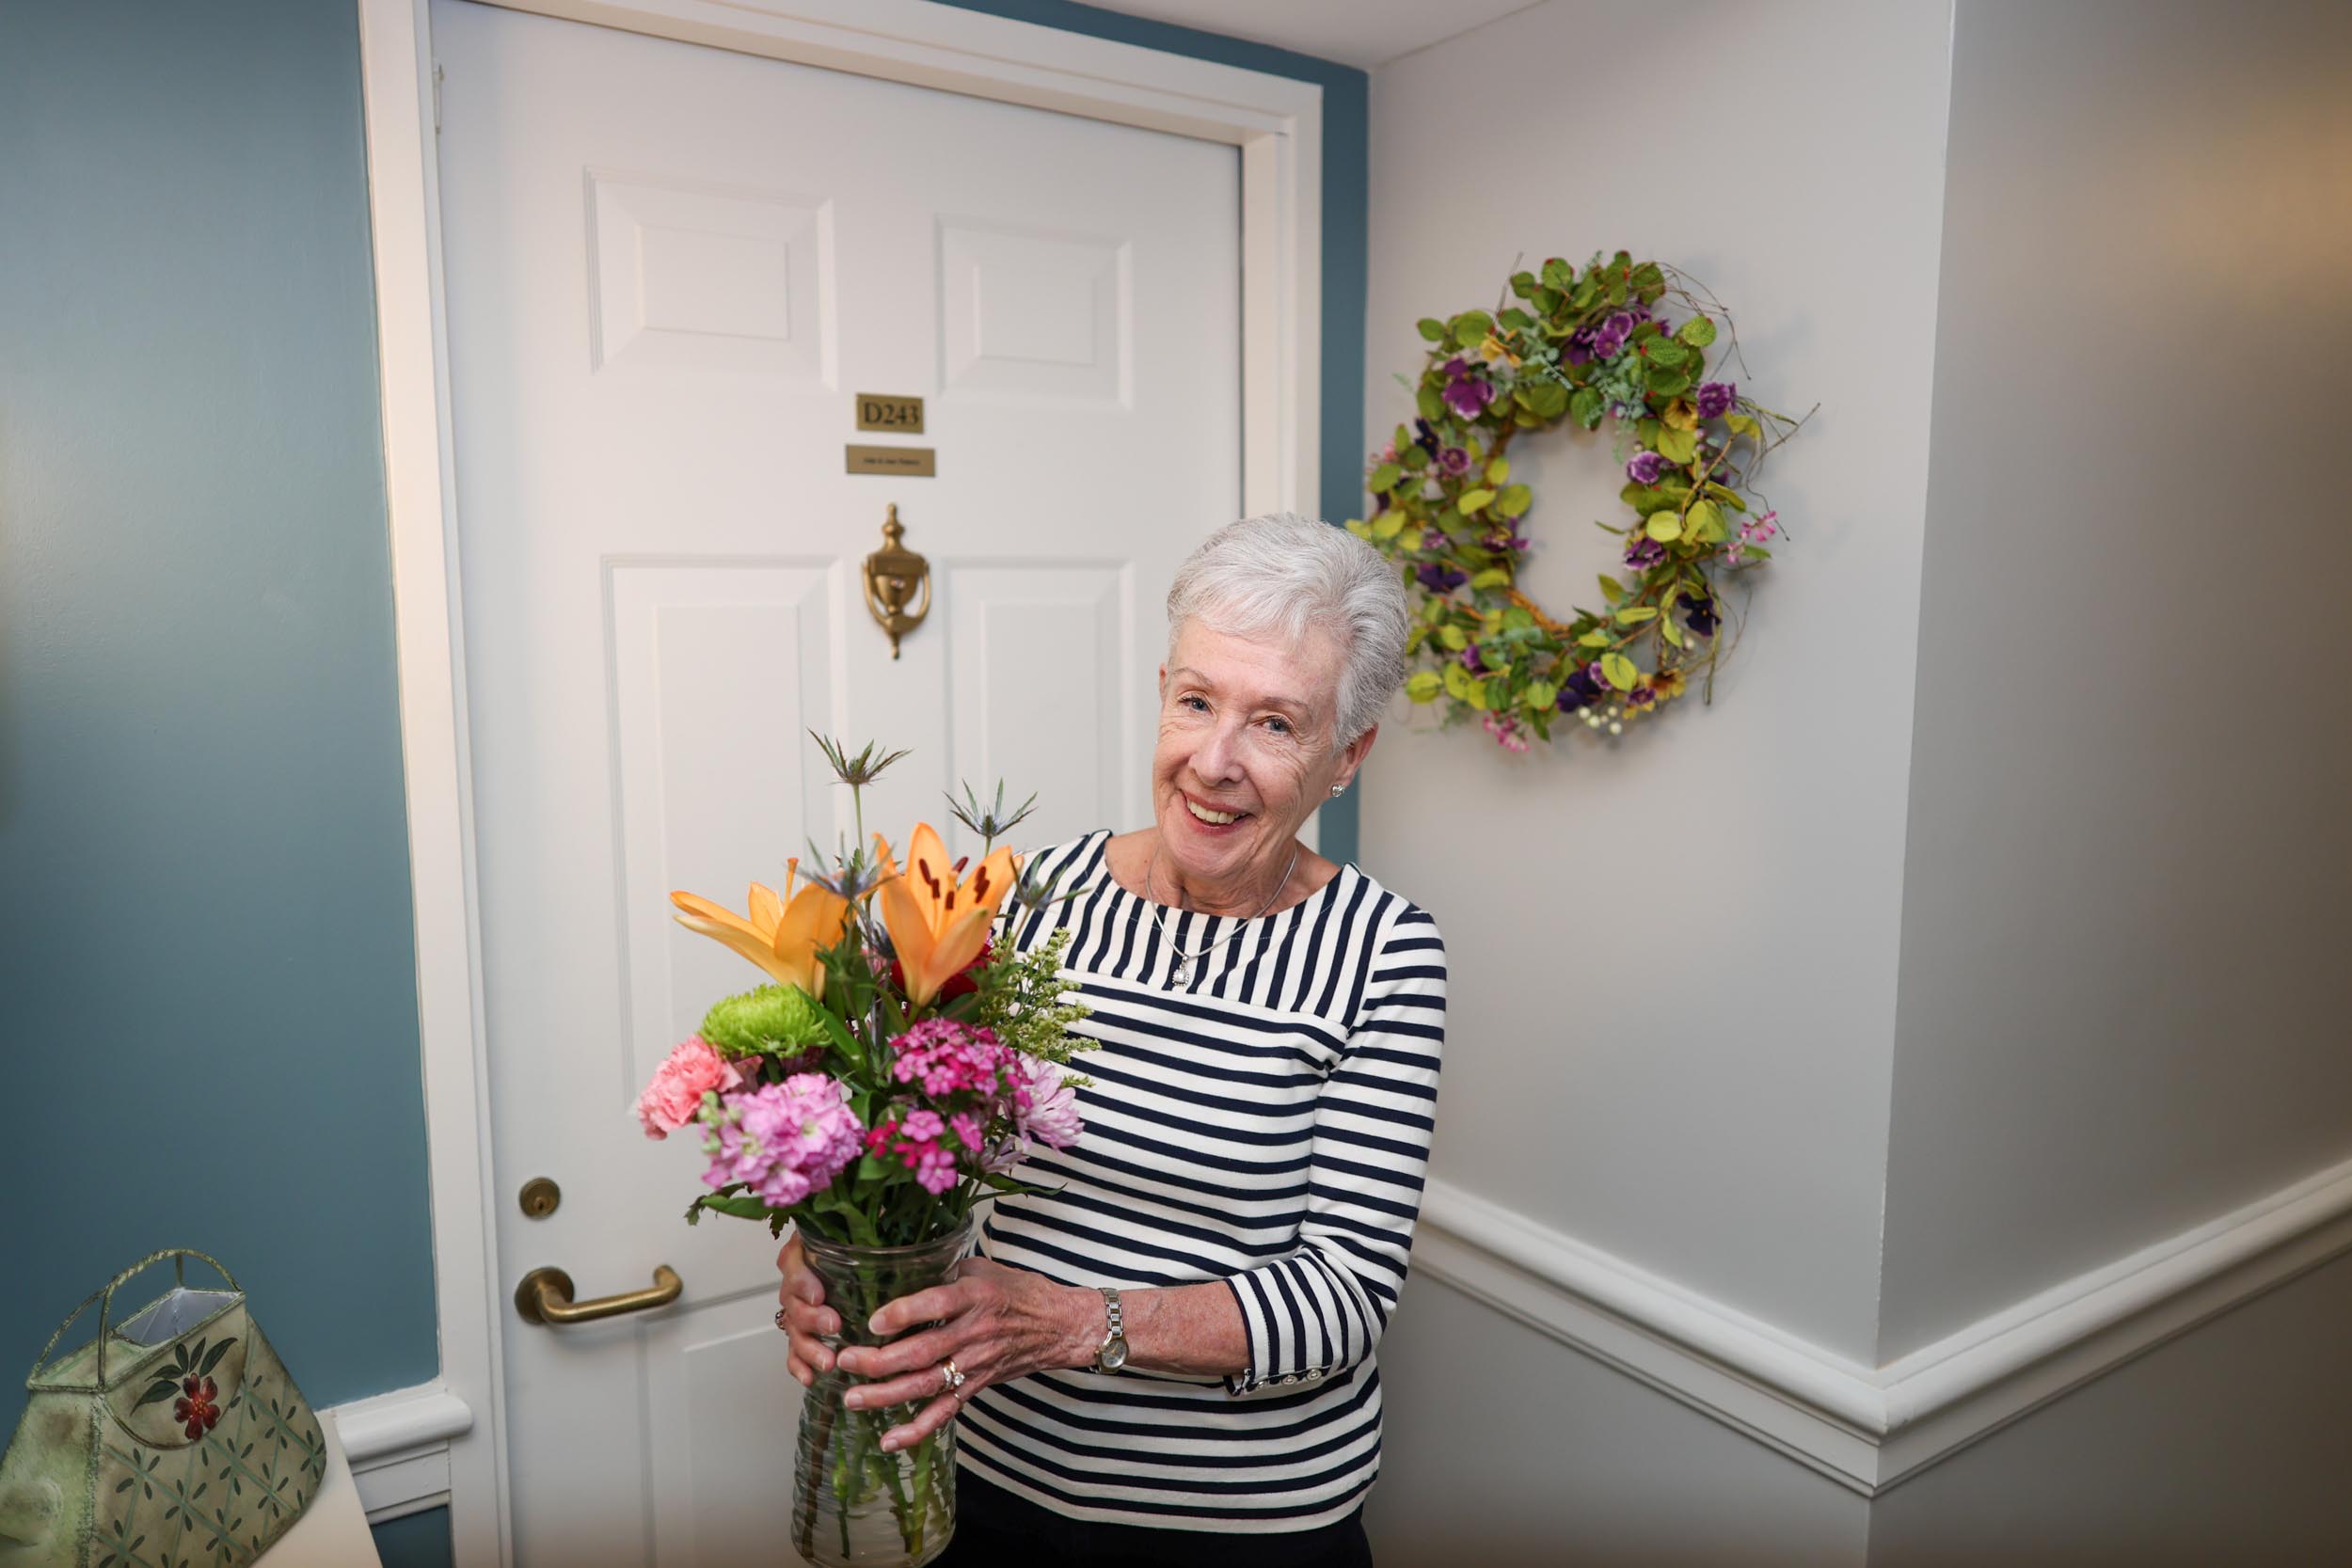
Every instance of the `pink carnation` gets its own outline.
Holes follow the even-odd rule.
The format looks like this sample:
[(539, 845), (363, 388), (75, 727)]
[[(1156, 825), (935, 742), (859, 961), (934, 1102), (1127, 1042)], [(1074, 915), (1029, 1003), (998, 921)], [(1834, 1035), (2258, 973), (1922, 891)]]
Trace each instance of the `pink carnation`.
[(707, 1147), (712, 1158), (703, 1180), (714, 1190), (739, 1181), (771, 1208), (790, 1208), (830, 1184), (859, 1154), (863, 1128), (847, 1103), (848, 1086), (820, 1073), (802, 1073), (745, 1094), (728, 1097), (709, 1121), (713, 1134)]
[(639, 1099), (638, 1113), (647, 1137), (660, 1140), (695, 1117), (707, 1092), (735, 1088), (743, 1082), (740, 1073), (697, 1034), (675, 1046)]
[(1035, 1140), (1057, 1148), (1068, 1148), (1077, 1141), (1084, 1128), (1074, 1090), (1068, 1083), (1059, 1065), (1041, 1059), (1025, 1057), (1017, 1067), (1013, 1114), (1017, 1135), (1024, 1141)]

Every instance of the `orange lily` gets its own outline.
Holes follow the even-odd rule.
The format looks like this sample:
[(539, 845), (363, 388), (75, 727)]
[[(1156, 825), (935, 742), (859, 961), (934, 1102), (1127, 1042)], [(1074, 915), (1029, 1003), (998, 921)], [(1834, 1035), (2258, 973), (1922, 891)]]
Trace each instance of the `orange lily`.
[(756, 881), (750, 886), (748, 920), (707, 898), (677, 890), (671, 896), (681, 912), (675, 916), (682, 926), (719, 941), (760, 967), (780, 983), (797, 986), (814, 997), (823, 996), (824, 972), (817, 954), (840, 942), (850, 913), (847, 900), (815, 883), (794, 891), (798, 862), (788, 861), (787, 886), (783, 896)]
[(907, 872), (882, 883), (878, 891), (883, 919), (903, 971), (910, 1004), (920, 1007), (982, 953), (996, 911), (1012, 887), (1017, 863), (1009, 848), (999, 847), (960, 883), (938, 833), (927, 823), (918, 825), (911, 841)]

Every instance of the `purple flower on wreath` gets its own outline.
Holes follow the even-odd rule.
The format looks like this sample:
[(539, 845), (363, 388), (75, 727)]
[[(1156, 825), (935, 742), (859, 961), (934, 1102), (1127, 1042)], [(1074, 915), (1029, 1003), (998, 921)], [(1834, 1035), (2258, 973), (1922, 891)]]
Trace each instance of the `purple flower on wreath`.
[(1686, 622), (1692, 633), (1702, 637), (1712, 637), (1720, 625), (1720, 610), (1717, 601), (1710, 596), (1696, 595), (1685, 591), (1678, 598), (1685, 610)]
[(1597, 665), (1577, 671), (1567, 675), (1562, 685), (1555, 705), (1561, 712), (1573, 712), (1601, 703), (1605, 693), (1605, 683), (1597, 673)]
[(1416, 418), (1414, 421), (1415, 436), (1414, 445), (1421, 447), (1434, 456), (1438, 451), (1441, 444), (1433, 425), (1425, 418)]
[(1629, 311), (1619, 310), (1613, 312), (1599, 325), (1593, 339), (1593, 354), (1597, 358), (1605, 360), (1616, 357), (1624, 349), (1637, 321)]
[(1458, 417), (1465, 420), (1475, 420), (1496, 397), (1496, 388), (1477, 374), (1465, 359), (1457, 356), (1447, 362), (1443, 369), (1450, 379), (1442, 396), (1446, 404)]
[(1571, 365), (1582, 365), (1591, 361), (1594, 356), (1595, 329), (1589, 325), (1575, 329), (1566, 341), (1565, 356)]
[(1465, 449), (1454, 446), (1446, 446), (1438, 452), (1437, 458), (1438, 468), (1447, 477), (1458, 479), (1469, 472), (1470, 466), (1470, 455)]
[(1468, 580), (1467, 574), (1442, 562), (1431, 562), (1421, 564), (1416, 571), (1417, 578), (1424, 588), (1433, 594), (1445, 594), (1463, 585)]
[(1700, 418), (1711, 420), (1720, 418), (1731, 410), (1736, 400), (1736, 384), (1725, 382), (1705, 382), (1698, 388), (1695, 400), (1696, 412)]
[(1460, 662), (1467, 671), (1474, 674), (1486, 673), (1486, 668), (1481, 651), (1477, 644), (1473, 643), (1466, 647), (1459, 656)]
[(1629, 566), (1644, 569), (1653, 566), (1665, 558), (1666, 552), (1664, 544), (1643, 535), (1627, 547), (1624, 558)]
[(1655, 485), (1671, 466), (1661, 453), (1653, 451), (1644, 450), (1635, 453), (1626, 466), (1627, 476), (1635, 483), (1645, 485)]
[(1501, 553), (1505, 551), (1523, 552), (1529, 548), (1532, 541), (1517, 533), (1515, 524), (1506, 523), (1499, 526), (1485, 536), (1482, 542), (1484, 547), (1491, 552)]
[(1642, 684), (1634, 687), (1628, 694), (1628, 702), (1629, 706), (1637, 708), (1645, 707), (1656, 702), (1658, 693), (1654, 688), (1646, 684)]

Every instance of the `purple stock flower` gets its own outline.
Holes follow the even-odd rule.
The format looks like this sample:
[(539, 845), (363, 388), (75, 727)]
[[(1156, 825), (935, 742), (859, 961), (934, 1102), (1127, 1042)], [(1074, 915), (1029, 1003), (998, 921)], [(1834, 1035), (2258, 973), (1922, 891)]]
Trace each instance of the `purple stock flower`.
[(1654, 486), (1670, 466), (1662, 454), (1653, 451), (1644, 450), (1636, 452), (1627, 465), (1626, 471), (1629, 479), (1638, 483)]
[(1705, 382), (1698, 387), (1695, 402), (1696, 410), (1699, 418), (1710, 420), (1720, 418), (1732, 409), (1736, 397), (1736, 384), (1724, 382)]
[(1643, 536), (1628, 546), (1624, 558), (1627, 565), (1645, 569), (1665, 559), (1666, 551), (1663, 543)]
[(1461, 586), (1468, 580), (1467, 574), (1440, 562), (1424, 562), (1417, 568), (1417, 577), (1424, 588), (1435, 594), (1447, 594)]
[(1449, 446), (1442, 449), (1438, 454), (1437, 463), (1441, 472), (1450, 478), (1458, 478), (1469, 472), (1470, 466), (1470, 455), (1464, 448)]

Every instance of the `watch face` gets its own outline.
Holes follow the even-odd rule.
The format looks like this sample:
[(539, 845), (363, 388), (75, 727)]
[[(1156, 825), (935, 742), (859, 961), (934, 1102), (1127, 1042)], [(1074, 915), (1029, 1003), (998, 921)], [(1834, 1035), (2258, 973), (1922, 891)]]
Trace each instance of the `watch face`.
[(1100, 1354), (1100, 1364), (1106, 1370), (1119, 1370), (1124, 1366), (1128, 1355), (1128, 1343), (1122, 1337), (1112, 1338), (1104, 1346)]

